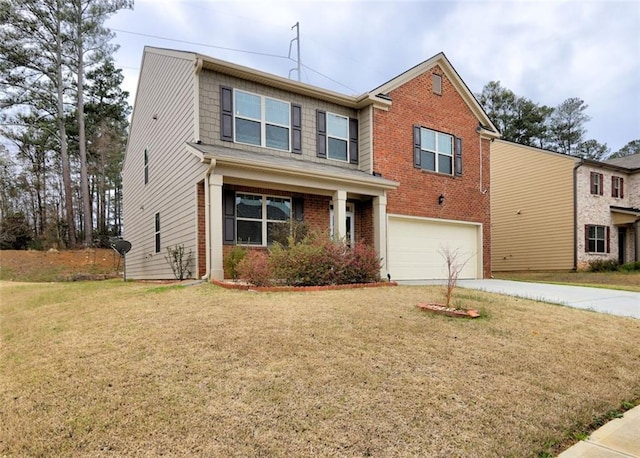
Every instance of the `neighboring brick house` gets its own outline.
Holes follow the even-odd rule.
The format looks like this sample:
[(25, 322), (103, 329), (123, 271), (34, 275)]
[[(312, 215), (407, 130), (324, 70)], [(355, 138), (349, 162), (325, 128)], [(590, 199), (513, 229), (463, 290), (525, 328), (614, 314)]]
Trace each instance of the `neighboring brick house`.
[(492, 199), (491, 203), (492, 223), (492, 264), (494, 271), (586, 269), (592, 260), (613, 259), (623, 262), (640, 260), (638, 226), (640, 219), (640, 155), (601, 162), (588, 160), (497, 139), (492, 146)]
[(576, 168), (576, 180), (577, 212), (576, 216), (577, 232), (577, 269), (585, 269), (591, 261), (602, 259), (615, 259), (622, 263), (640, 260), (640, 233), (638, 229), (640, 224), (640, 154), (629, 157), (609, 160), (604, 162), (584, 161)]
[(460, 260), (467, 262), (461, 276), (469, 279), (491, 275), (489, 190), (490, 186), (490, 141), (498, 136), (495, 128), (444, 55), (439, 54), (377, 88), (359, 96), (348, 96), (195, 53), (145, 47), (123, 171), (124, 235), (133, 245), (127, 256), (127, 274), (132, 278), (172, 278), (172, 272), (165, 259), (166, 247), (181, 244), (195, 253), (194, 277), (223, 278), (224, 256), (236, 245), (262, 249), (270, 244), (273, 231), (294, 218), (317, 230), (374, 246), (383, 260), (382, 276), (388, 273), (395, 279), (446, 278), (446, 266), (440, 251), (445, 248), (460, 250)]

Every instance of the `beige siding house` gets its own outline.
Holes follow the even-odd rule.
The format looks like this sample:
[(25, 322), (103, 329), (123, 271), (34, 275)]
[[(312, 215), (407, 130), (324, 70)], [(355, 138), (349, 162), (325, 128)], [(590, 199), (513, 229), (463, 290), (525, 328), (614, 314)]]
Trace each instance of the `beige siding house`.
[(468, 278), (480, 278), (490, 273), (489, 142), (499, 134), (444, 54), (438, 54), (370, 92), (357, 96), (345, 95), (191, 52), (145, 47), (123, 170), (124, 236), (133, 245), (125, 260), (130, 278), (149, 279), (173, 278), (166, 248), (181, 245), (194, 255), (191, 277), (224, 279), (224, 259), (235, 246), (261, 250), (272, 244), (274, 232), (295, 219), (313, 229), (330, 232), (350, 243), (363, 243), (375, 247), (383, 261), (381, 276), (392, 275), (394, 279), (441, 278), (446, 274), (445, 260), (437, 254), (441, 246), (451, 244), (473, 258), (464, 274)]
[(638, 185), (640, 165), (637, 160), (591, 161), (501, 140), (495, 140), (492, 146), (491, 191), (492, 235), (492, 265), (494, 271), (586, 269), (593, 260), (610, 259), (626, 262), (639, 260), (638, 223), (640, 219), (640, 189)]

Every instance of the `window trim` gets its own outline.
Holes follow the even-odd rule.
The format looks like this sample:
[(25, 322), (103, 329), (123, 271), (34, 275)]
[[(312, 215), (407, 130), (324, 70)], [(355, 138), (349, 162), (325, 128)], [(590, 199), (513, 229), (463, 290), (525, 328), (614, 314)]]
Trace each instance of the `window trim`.
[[(417, 126), (414, 136), (415, 147), (419, 149), (414, 153), (420, 155), (419, 161), (415, 157), (416, 167), (422, 170), (448, 176), (454, 176), (461, 175), (461, 169), (458, 175), (456, 165), (459, 159), (458, 148), (458, 138), (452, 134), (421, 126)], [(451, 154), (447, 154), (438, 150), (438, 134), (445, 135), (451, 139)], [(426, 149), (422, 144), (422, 132), (424, 131), (434, 132), (435, 136), (435, 150)], [(423, 151), (435, 154), (434, 161), (435, 170), (432, 170), (423, 166), (421, 157)], [(439, 170), (439, 157), (442, 156), (451, 157), (451, 172), (443, 172)]]
[(612, 176), (611, 196), (615, 198), (623, 198), (624, 196), (624, 178), (619, 176)]
[(154, 237), (155, 249), (155, 253), (160, 253), (161, 251), (161, 240), (160, 217), (160, 212), (156, 212), (154, 215)]
[[(261, 147), (284, 152), (292, 152), (292, 134), (293, 128), (292, 123), (292, 103), (287, 101), (263, 95), (240, 89), (233, 88), (233, 142), (239, 144)], [(261, 117), (259, 120), (238, 114), (236, 94), (242, 93), (258, 97), (260, 98), (260, 107)], [(260, 123), (260, 145), (244, 142), (237, 140), (237, 119)], [(287, 105), (287, 125), (267, 121), (266, 116), (266, 100), (272, 100)], [(266, 133), (268, 125), (287, 129), (287, 148), (285, 149), (272, 146), (267, 146), (267, 138)]]
[(143, 167), (144, 171), (144, 185), (148, 184), (149, 180), (149, 169), (148, 164), (149, 166), (148, 148), (145, 148), (144, 153)]
[(590, 193), (593, 195), (603, 195), (603, 174), (598, 172), (590, 172)]
[[(326, 112), (326, 134), (327, 138), (326, 143), (326, 149), (327, 147), (326, 155), (327, 159), (344, 163), (350, 163), (351, 161), (350, 144), (349, 146), (350, 134), (350, 117), (331, 112)], [(334, 135), (330, 135), (329, 120), (329, 116), (333, 116), (338, 118), (342, 118), (346, 124), (346, 137), (341, 137)], [(344, 141), (345, 145), (346, 153), (346, 159), (341, 159), (335, 158), (330, 156), (330, 139), (334, 138), (333, 139), (337, 140)]]
[[(236, 216), (235, 219), (235, 244), (239, 246), (254, 247), (265, 247), (269, 246), (268, 237), (268, 223), (276, 223), (285, 224), (288, 222), (290, 225), (293, 215), (293, 198), (289, 196), (282, 196), (238, 191), (234, 193), (234, 212)], [(238, 216), (236, 199), (238, 195), (251, 196), (255, 196), (260, 197), (261, 203), (261, 219), (242, 217)], [(262, 240), (260, 244), (252, 243), (246, 243), (239, 240), (238, 233), (238, 221), (261, 221), (261, 236)], [(289, 217), (285, 220), (280, 220), (268, 219), (267, 204), (267, 200), (270, 198), (284, 199), (289, 201)]]
[[(610, 226), (601, 225), (587, 224), (585, 227), (585, 252), (593, 254), (605, 254), (610, 253)], [(603, 247), (603, 251), (598, 250), (598, 241), (602, 242)], [(597, 230), (602, 228), (603, 232), (602, 237), (598, 237)], [(593, 227), (595, 231), (595, 237), (590, 237), (590, 231)], [(595, 250), (591, 250), (589, 245), (591, 241), (593, 241)]]

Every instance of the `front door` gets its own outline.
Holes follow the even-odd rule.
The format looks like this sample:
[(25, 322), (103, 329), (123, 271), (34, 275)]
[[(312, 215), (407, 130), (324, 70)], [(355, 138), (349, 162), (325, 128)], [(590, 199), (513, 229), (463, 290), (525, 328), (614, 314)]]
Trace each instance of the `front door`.
[(626, 245), (626, 228), (621, 226), (618, 230), (618, 259), (620, 264), (624, 264), (626, 261), (625, 257)]
[[(346, 203), (346, 230), (345, 239), (348, 245), (353, 246), (355, 242), (355, 231), (354, 208), (354, 203)], [(330, 234), (333, 238), (334, 233), (333, 204), (330, 207)]]

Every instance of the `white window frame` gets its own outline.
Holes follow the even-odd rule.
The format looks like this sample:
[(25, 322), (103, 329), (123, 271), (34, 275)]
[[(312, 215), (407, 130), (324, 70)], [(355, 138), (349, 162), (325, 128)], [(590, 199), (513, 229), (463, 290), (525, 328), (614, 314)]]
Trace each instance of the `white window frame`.
[(620, 198), (621, 194), (621, 187), (622, 182), (621, 177), (617, 176), (613, 176), (613, 178), (612, 183), (613, 181), (612, 188), (613, 186), (612, 193), (614, 198)]
[[(242, 217), (237, 216), (237, 208), (236, 211), (235, 231), (236, 237), (236, 245), (243, 246), (268, 246), (268, 223), (290, 224), (292, 216), (293, 206), (293, 200), (291, 197), (271, 195), (269, 194), (259, 194), (247, 192), (237, 192), (236, 195), (251, 196), (259, 197), (261, 201), (261, 219)], [(247, 243), (239, 240), (238, 235), (238, 221), (250, 221), (252, 222), (261, 221), (261, 236), (262, 240), (260, 244), (254, 243)], [(267, 200), (271, 198), (281, 199), (289, 201), (289, 218), (285, 220), (280, 220), (268, 219), (267, 206)], [(235, 201), (233, 205), (237, 205)]]
[[(589, 244), (593, 239), (595, 250), (590, 250), (588, 245), (586, 251), (590, 253), (605, 254), (607, 253), (607, 237), (606, 235), (607, 231), (606, 226), (600, 225), (587, 225), (588, 230), (594, 228), (595, 237), (590, 237), (590, 234), (587, 234), (587, 243)], [(602, 242), (602, 251), (598, 250), (598, 242)], [(602, 237), (598, 237), (598, 230), (602, 230)]]
[(155, 253), (160, 253), (161, 251), (161, 233), (160, 218), (160, 214), (161, 213), (157, 212), (154, 215), (154, 241)]
[[(435, 170), (424, 167), (422, 159), (420, 162), (420, 168), (423, 170), (432, 171), (434, 172), (452, 176), (455, 174), (455, 151), (454, 136), (446, 133), (423, 127), (420, 127), (421, 131), (421, 137), (423, 131), (432, 132), (435, 136), (435, 150), (427, 149), (421, 140), (420, 145), (421, 151), (432, 153), (435, 155), (434, 162)], [(442, 156), (451, 157), (451, 172), (443, 172), (439, 170), (439, 157)], [(440, 151), (439, 150), (439, 135), (443, 135), (449, 138), (451, 146), (450, 150), (450, 154)]]
[[(341, 162), (350, 163), (349, 132), (350, 126), (349, 122), (349, 118), (350, 117), (330, 112), (326, 112), (326, 130), (327, 140), (326, 147), (327, 159)], [(346, 124), (346, 137), (341, 137), (337, 135), (332, 135), (330, 132), (330, 128), (329, 117), (332, 116), (345, 120)], [(330, 152), (330, 139), (340, 140), (345, 142), (346, 150), (346, 159), (342, 159), (331, 157)]]
[(602, 188), (603, 184), (601, 178), (601, 174), (597, 172), (591, 172), (590, 174), (590, 178), (593, 182), (592, 195), (603, 195), (603, 190)]
[[(292, 144), (291, 134), (292, 130), (291, 123), (291, 103), (286, 101), (262, 95), (239, 89), (233, 89), (234, 122), (233, 133), (235, 143), (244, 144), (254, 146), (258, 146), (284, 152), (291, 152)], [(261, 118), (259, 119), (243, 116), (238, 113), (237, 101), (236, 96), (239, 92), (260, 98), (260, 104)], [(237, 140), (237, 119), (246, 120), (260, 123), (260, 144), (247, 143)], [(274, 122), (267, 122), (266, 114), (266, 100), (272, 100), (277, 102), (286, 104), (288, 108), (287, 119), (287, 125)], [(267, 125), (274, 126), (287, 129), (288, 148), (284, 149), (271, 146), (267, 146), (267, 139), (266, 135)]]

